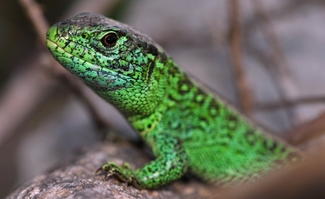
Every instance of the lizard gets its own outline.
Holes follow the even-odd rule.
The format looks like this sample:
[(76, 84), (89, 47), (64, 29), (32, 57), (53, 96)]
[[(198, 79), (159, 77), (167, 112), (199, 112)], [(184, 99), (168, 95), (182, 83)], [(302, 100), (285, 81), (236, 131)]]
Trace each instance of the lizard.
[(57, 23), (50, 28), (46, 34), (46, 44), (53, 57), (65, 68), (80, 79), (101, 97), (118, 109), (134, 129), (151, 149), (156, 159), (135, 170), (131, 169), (128, 163), (121, 165), (111, 162), (106, 163), (97, 170), (105, 173), (106, 177), (114, 176), (120, 180), (139, 189), (157, 189), (182, 177), (185, 173), (190, 172), (204, 180), (214, 182), (218, 184), (237, 184), (258, 178), (281, 166), (281, 163), (294, 162), (297, 158), (296, 154), (298, 149), (271, 135), (256, 125), (217, 95), (206, 88), (184, 72), (172, 58), (156, 43), (149, 37), (127, 25), (98, 14), (88, 13), (81, 13), (70, 19)]

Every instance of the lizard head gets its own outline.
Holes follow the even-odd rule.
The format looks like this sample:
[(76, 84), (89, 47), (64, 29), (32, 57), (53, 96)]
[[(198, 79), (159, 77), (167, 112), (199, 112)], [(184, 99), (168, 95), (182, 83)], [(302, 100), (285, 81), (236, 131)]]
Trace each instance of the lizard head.
[(161, 48), (148, 37), (128, 26), (110, 19), (98, 14), (82, 13), (68, 20), (56, 24), (51, 27), (46, 34), (47, 40), (47, 46), (54, 58), (64, 67), (82, 80), (90, 87), (102, 97), (117, 107), (122, 113), (147, 115), (154, 111), (155, 108), (164, 95), (166, 84), (166, 76), (164, 67), (167, 60), (167, 57)]

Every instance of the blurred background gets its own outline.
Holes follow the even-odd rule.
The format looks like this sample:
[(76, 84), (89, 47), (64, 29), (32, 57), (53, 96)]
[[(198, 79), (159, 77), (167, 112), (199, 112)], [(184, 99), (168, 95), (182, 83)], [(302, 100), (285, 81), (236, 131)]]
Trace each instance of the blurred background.
[(116, 110), (86, 89), (72, 83), (76, 80), (62, 73), (54, 63), (43, 42), (45, 35), (37, 36), (42, 32), (33, 26), (41, 22), (30, 18), (35, 13), (38, 19), (45, 19), (49, 25), (71, 17), (81, 12), (92, 12), (99, 13), (131, 25), (151, 37), (165, 49), (187, 72), (234, 105), (257, 123), (265, 127), (269, 132), (303, 148), (315, 149), (315, 137), (320, 138), (325, 128), (324, 112), (325, 108), (325, 2), (321, 0), (207, 0), (203, 1), (191, 0), (140, 0), (136, 1), (126, 0), (55, 0), (29, 0), (11, 1), (7, 0), (0, 3), (0, 198), (4, 197), (19, 184), (52, 168), (81, 148), (100, 141), (99, 131), (114, 131), (131, 139), (137, 137)]

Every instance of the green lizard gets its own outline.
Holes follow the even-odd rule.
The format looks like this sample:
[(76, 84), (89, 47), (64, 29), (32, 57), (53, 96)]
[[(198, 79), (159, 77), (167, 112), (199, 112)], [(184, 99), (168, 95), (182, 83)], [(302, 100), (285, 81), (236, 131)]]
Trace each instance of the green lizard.
[(258, 177), (280, 166), (278, 162), (295, 161), (296, 149), (273, 137), (266, 134), (214, 94), (204, 88), (187, 76), (167, 54), (152, 39), (128, 26), (97, 14), (83, 13), (70, 19), (56, 24), (47, 31), (47, 46), (55, 59), (69, 71), (81, 79), (101, 97), (116, 107), (152, 149), (156, 159), (138, 169), (133, 170), (126, 164), (119, 166), (113, 162), (109, 162), (103, 165), (100, 170), (138, 188), (154, 189), (175, 181), (189, 171), (206, 180), (221, 183), (238, 183)]

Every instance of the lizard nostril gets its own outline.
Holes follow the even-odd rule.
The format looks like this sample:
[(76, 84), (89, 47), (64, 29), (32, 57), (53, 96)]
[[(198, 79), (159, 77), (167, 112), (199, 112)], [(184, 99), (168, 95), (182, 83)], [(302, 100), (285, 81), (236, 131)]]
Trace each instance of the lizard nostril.
[(63, 37), (65, 37), (69, 34), (65, 31), (61, 33), (62, 38)]

